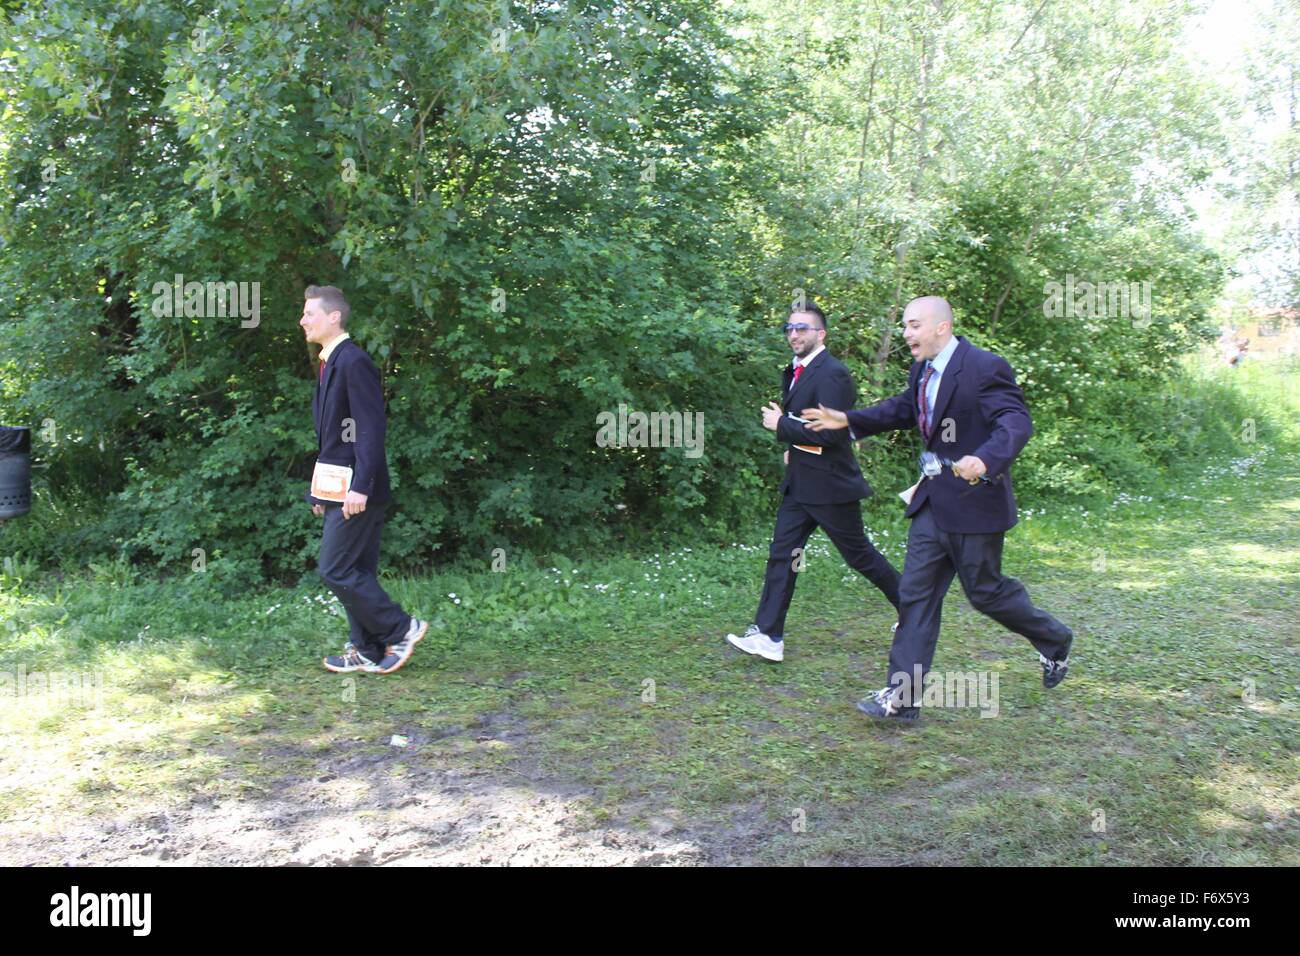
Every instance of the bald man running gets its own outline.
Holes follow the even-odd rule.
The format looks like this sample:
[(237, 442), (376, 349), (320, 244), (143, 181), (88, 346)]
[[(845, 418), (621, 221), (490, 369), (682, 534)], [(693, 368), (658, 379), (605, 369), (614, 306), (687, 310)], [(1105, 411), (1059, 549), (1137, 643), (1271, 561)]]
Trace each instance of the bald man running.
[(914, 360), (905, 392), (870, 407), (846, 412), (819, 407), (801, 411), (811, 430), (848, 428), (854, 441), (884, 431), (918, 428), (923, 446), (921, 474), (905, 513), (912, 521), (899, 591), (899, 623), (889, 655), (888, 686), (858, 702), (858, 709), (874, 718), (916, 720), (922, 695), (924, 675), (930, 670), (939, 634), (942, 603), (954, 575), (958, 576), (969, 601), (976, 609), (1029, 640), (1039, 652), (1045, 688), (1056, 687), (1066, 675), (1073, 634), (1069, 628), (1032, 604), (1023, 585), (1000, 572), (1004, 533), (1018, 521), (1009, 468), (1032, 434), (1032, 422), (1010, 365), (1000, 356), (974, 347), (965, 338), (953, 335), (953, 314), (948, 301), (935, 295), (915, 299), (904, 308), (903, 333)]

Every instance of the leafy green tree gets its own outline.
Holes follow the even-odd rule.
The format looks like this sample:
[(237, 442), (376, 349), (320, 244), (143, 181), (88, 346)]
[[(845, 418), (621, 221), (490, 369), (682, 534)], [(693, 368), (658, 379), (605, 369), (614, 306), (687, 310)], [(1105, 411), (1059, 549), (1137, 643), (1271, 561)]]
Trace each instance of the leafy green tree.
[[(566, 4), (501, 0), (216, 0), (201, 7), (175, 0), (47, 0), (4, 5), (0, 62), (0, 397), (6, 419), (38, 425), (38, 511), (5, 534), (8, 544), (71, 561), (118, 548), (169, 569), (189, 570), (200, 548), (214, 574), (236, 583), (310, 569), (316, 534), (300, 498), (315, 448), (309, 408), (315, 364), (297, 325), (306, 284), (339, 284), (353, 302), (352, 332), (382, 369), (397, 499), (385, 552), (409, 569), (454, 553), (488, 558), (492, 548), (573, 550), (675, 532), (720, 536), (769, 511), (779, 458), (756, 413), (776, 392), (784, 309), (802, 290), (831, 310), (833, 346), (859, 374), (864, 401), (897, 390), (908, 362), (896, 332), (902, 306), (914, 294), (942, 292), (957, 306), (961, 332), (1011, 358), (1032, 403), (1039, 433), (1017, 474), (1036, 493), (1103, 492), (1144, 479), (1202, 439), (1203, 416), (1176, 399), (1179, 356), (1212, 334), (1208, 314), (1225, 270), (1201, 239), (1184, 201), (1227, 155), (1225, 93), (1187, 58), (1181, 37), (1196, 8), (1183, 0), (1102, 0), (1088, 5), (962, 0), (895, 5), (879, 0), (569, 0)], [(702, 456), (683, 448), (611, 447), (597, 440), (599, 417), (620, 411), (707, 412)], [(256, 317), (175, 303), (175, 277), (258, 292)], [(865, 444), (863, 463), (883, 488), (914, 473), (914, 439), (897, 435)], [(1054, 309), (1051, 287), (1077, 281), (1145, 292), (1123, 308)], [(1259, 174), (1271, 196), (1288, 196), (1284, 154)]]
[[(97, 531), (171, 567), (187, 567), (197, 546), (238, 578), (307, 566), (315, 530), (297, 506), (314, 447), (309, 405), (315, 368), (296, 325), (305, 284), (331, 282), (345, 288), (354, 304), (353, 334), (381, 366), (390, 412), (389, 452), (402, 508), (391, 526), (389, 554), (408, 563), (493, 545), (581, 547), (620, 528), (680, 528), (685, 520), (720, 529), (754, 508), (763, 480), (751, 454), (767, 371), (750, 362), (753, 243), (728, 212), (747, 189), (750, 143), (765, 127), (764, 96), (726, 65), (733, 41), (709, 2), (418, 3), (231, 0), (205, 5), (54, 0), (12, 13), (3, 57), (5, 92), (0, 289), (12, 309), (0, 353), (10, 415), (59, 424), (59, 440), (41, 445), (50, 475), (75, 473), (78, 490), (94, 487), (109, 499)], [(707, 421), (703, 456), (690, 460), (683, 449), (598, 448), (596, 416), (621, 404), (640, 410), (726, 410)], [(257, 323), (160, 311), (157, 282), (257, 282), (262, 315)]]

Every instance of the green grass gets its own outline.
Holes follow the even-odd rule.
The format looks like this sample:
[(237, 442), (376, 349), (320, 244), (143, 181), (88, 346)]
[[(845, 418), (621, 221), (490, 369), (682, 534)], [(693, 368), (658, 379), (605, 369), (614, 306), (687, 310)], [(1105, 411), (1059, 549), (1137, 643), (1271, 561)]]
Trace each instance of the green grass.
[[(1132, 489), (1122, 501), (1040, 505), (1022, 500), (1022, 522), (1007, 538), (1005, 571), (1023, 580), (1035, 601), (1073, 626), (1077, 636), (1070, 677), (1057, 691), (1044, 692), (1031, 646), (969, 609), (957, 587), (949, 595), (935, 668), (996, 673), (1000, 690), (998, 717), (983, 720), (975, 710), (933, 709), (913, 729), (871, 725), (852, 708), (857, 697), (882, 685), (892, 612), (874, 590), (846, 569), (823, 537), (816, 536), (788, 620), (786, 662), (772, 666), (728, 651), (721, 636), (748, 624), (760, 589), (768, 528), (739, 533), (735, 545), (612, 559), (550, 556), (542, 565), (514, 555), (500, 574), (483, 567), (384, 581), (396, 598), (435, 623), (411, 666), (391, 678), (329, 676), (318, 660), (344, 640), (347, 625), (324, 591), (264, 589), (225, 599), (198, 574), (161, 582), (141, 580), (124, 564), (101, 565), (82, 578), (44, 582), (22, 564), (0, 579), (0, 672), (96, 672), (105, 678), (100, 699), (71, 701), (1, 689), (0, 820), (21, 813), (46, 833), (58, 830), (61, 815), (145, 814), (176, 800), (273, 794), (328, 759), (347, 777), (353, 757), (369, 756), (386, 779), (399, 781), (410, 765), (471, 768), (589, 792), (586, 822), (636, 825), (665, 814), (716, 863), (1297, 864), (1297, 583), (1300, 579), (1300, 406), (1294, 365), (1262, 362), (1213, 373), (1228, 387), (1268, 400), (1275, 414), (1256, 440), (1193, 462), (1158, 488)], [(900, 565), (906, 528), (899, 511), (876, 507), (871, 522), (876, 542)], [(407, 751), (386, 746), (394, 732), (412, 738)]]

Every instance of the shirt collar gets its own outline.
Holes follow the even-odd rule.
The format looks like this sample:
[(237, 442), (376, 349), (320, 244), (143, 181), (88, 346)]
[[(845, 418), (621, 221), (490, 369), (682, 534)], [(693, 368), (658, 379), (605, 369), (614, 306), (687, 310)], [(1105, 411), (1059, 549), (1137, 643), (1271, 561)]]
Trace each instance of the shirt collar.
[(955, 351), (959, 343), (958, 338), (954, 335), (938, 355), (929, 361), (936, 374), (941, 376)]
[(801, 366), (806, 368), (826, 347), (822, 344), (820, 345), (804, 359), (801, 360), (797, 359), (793, 360), (793, 367)]
[(321, 350), (319, 357), (321, 364), (326, 363), (333, 352), (342, 342), (350, 338), (349, 334), (344, 332), (332, 341)]

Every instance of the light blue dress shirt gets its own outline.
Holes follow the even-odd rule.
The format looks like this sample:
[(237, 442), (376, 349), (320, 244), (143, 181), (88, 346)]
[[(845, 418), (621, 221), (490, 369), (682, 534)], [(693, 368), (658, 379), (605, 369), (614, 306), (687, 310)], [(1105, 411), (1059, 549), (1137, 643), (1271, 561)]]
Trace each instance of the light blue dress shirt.
[[(932, 428), (934, 411), (942, 376), (947, 365), (959, 344), (957, 337), (953, 336), (948, 343), (934, 359), (930, 360), (929, 364), (934, 370), (929, 379), (926, 391), (926, 406), (929, 412), (926, 423), (927, 431)], [(925, 382), (925, 368), (923, 367), (920, 378), (920, 382)], [(918, 408), (920, 399), (920, 388), (918, 384)]]

